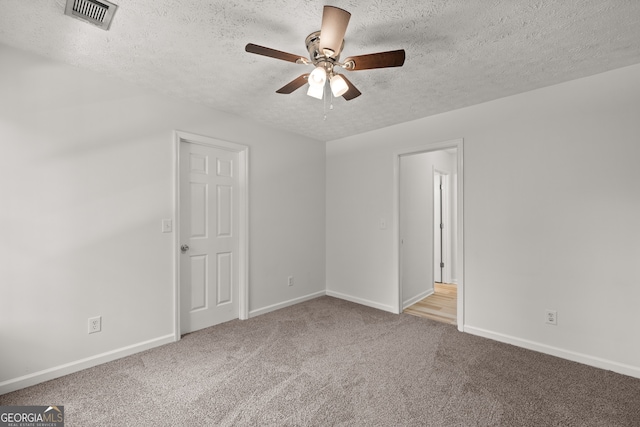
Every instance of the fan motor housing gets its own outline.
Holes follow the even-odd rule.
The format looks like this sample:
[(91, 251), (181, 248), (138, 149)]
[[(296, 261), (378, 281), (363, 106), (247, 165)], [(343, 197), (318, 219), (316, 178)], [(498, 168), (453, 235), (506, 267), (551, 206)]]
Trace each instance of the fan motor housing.
[(314, 64), (320, 61), (324, 61), (334, 63), (339, 60), (340, 54), (344, 47), (344, 39), (339, 51), (332, 56), (328, 56), (321, 52), (319, 47), (320, 37), (320, 31), (316, 31), (306, 36), (305, 43), (311, 59)]

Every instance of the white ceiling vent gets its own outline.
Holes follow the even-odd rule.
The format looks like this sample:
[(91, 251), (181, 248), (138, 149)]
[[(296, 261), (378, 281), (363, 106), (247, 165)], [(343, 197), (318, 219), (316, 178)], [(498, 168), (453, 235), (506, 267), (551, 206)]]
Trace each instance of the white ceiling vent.
[(67, 0), (66, 3), (65, 14), (73, 17), (78, 18), (97, 26), (105, 30), (108, 30), (115, 12), (118, 6), (106, 0)]

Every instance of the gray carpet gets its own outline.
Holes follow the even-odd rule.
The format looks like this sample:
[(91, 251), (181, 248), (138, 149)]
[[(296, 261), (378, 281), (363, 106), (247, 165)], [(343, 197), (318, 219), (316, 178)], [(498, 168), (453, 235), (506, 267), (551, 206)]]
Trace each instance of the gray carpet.
[(0, 397), (0, 405), (65, 405), (66, 426), (115, 426), (308, 425), (383, 426), (410, 425), (439, 426), (640, 426), (640, 380), (458, 332), (454, 326), (406, 315), (395, 315), (328, 297), (320, 298), (245, 321), (233, 321), (187, 335), (179, 342), (154, 349)]

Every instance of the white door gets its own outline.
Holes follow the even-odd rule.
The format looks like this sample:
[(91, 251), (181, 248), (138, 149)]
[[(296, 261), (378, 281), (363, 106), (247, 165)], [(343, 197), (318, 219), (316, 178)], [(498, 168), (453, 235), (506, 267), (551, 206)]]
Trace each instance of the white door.
[(180, 268), (180, 329), (182, 334), (194, 331), (238, 318), (238, 271), (239, 225), (238, 216), (239, 200), (238, 153), (223, 149), (191, 142), (180, 141), (180, 241), (181, 245)]
[(443, 282), (443, 269), (444, 265), (443, 252), (443, 230), (444, 222), (442, 214), (443, 212), (442, 200), (443, 202), (442, 185), (442, 175), (434, 171), (434, 188), (433, 192), (434, 196), (433, 204), (434, 208), (434, 230), (433, 234), (434, 238), (434, 282)]

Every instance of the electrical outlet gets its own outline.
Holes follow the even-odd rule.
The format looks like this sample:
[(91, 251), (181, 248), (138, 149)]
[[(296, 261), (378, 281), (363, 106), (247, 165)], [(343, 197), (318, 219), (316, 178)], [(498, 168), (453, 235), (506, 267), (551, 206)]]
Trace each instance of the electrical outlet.
[(553, 310), (545, 310), (546, 316), (545, 318), (547, 324), (556, 325), (557, 325), (557, 311)]
[(288, 286), (290, 286), (290, 287), (294, 285), (294, 280), (293, 276), (289, 276), (288, 279)]
[(96, 316), (98, 317), (89, 318), (88, 321), (88, 333), (90, 334), (94, 333), (101, 332), (101, 316)]

